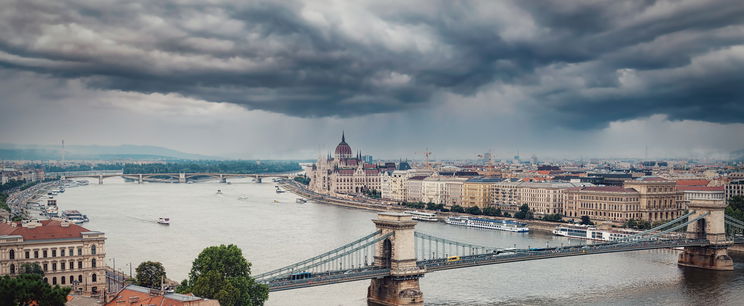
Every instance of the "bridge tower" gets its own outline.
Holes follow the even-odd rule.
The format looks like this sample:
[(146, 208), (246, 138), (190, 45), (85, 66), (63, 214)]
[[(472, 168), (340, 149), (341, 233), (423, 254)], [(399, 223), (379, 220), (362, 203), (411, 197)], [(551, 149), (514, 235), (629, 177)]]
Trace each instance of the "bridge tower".
[(416, 261), (414, 230), (416, 222), (412, 220), (412, 215), (385, 212), (379, 214), (373, 221), (382, 234), (395, 233), (389, 238), (379, 242), (375, 246), (374, 265), (391, 269), (390, 275), (379, 279), (372, 279), (368, 291), (368, 305), (423, 305), (423, 295), (419, 286), (419, 278), (423, 277), (425, 270), (418, 268)]
[(225, 174), (220, 174), (219, 177), (219, 182), (222, 183), (227, 183), (227, 178), (223, 175)]
[(703, 214), (710, 213), (706, 217), (694, 223), (689, 224), (687, 230), (687, 238), (692, 239), (709, 239), (710, 245), (703, 247), (685, 247), (678, 260), (680, 266), (694, 267), (713, 270), (733, 270), (733, 262), (727, 253), (727, 248), (734, 243), (727, 239), (725, 231), (725, 210), (726, 204), (724, 200), (691, 200), (688, 206), (690, 211), (694, 211), (693, 215), (688, 218), (693, 219)]
[(103, 175), (99, 175), (98, 178), (98, 184), (103, 184)]
[(185, 173), (179, 173), (179, 183), (186, 183), (186, 177)]
[(143, 184), (143, 176), (144, 175), (140, 174), (138, 176), (138, 184)]

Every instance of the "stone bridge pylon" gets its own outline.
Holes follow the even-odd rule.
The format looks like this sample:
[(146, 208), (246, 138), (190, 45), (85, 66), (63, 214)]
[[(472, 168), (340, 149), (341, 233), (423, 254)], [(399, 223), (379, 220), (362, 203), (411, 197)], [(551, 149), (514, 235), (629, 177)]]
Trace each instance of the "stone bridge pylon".
[(381, 213), (373, 221), (377, 227), (381, 231), (380, 235), (385, 235), (389, 233), (394, 233), (390, 237), (377, 243), (375, 249), (374, 264), (379, 267), (390, 268), (390, 275), (382, 278), (372, 279), (368, 291), (368, 305), (423, 305), (423, 295), (419, 286), (419, 278), (423, 277), (425, 270), (418, 267), (415, 249), (415, 241), (414, 230), (416, 222), (411, 215), (399, 213)]
[(723, 270), (728, 271), (733, 270), (733, 261), (727, 253), (727, 248), (734, 243), (726, 237), (725, 226), (725, 212), (726, 202), (723, 200), (692, 200), (688, 206), (690, 211), (695, 213), (689, 217), (691, 220), (707, 213), (708, 215), (697, 221), (688, 225), (686, 234), (688, 239), (707, 239), (711, 244), (707, 246), (695, 247), (685, 247), (683, 252), (679, 255), (678, 264), (681, 266), (693, 267), (714, 270)]

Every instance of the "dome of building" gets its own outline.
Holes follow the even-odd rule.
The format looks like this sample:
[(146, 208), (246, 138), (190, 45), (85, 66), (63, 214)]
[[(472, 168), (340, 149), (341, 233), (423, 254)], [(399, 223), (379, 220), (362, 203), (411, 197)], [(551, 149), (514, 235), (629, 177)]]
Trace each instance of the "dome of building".
[(352, 154), (352, 151), (350, 147), (345, 141), (345, 136), (342, 132), (342, 139), (340, 143), (337, 146), (335, 150), (335, 154), (334, 154), (336, 158), (351, 158)]

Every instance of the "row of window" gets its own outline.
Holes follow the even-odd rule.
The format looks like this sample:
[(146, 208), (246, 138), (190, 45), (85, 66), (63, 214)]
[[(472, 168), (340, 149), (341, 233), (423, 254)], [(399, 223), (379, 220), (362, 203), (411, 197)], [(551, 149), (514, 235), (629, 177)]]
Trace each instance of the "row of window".
[[(40, 264), (40, 266), (44, 272), (50, 272), (50, 266), (51, 268), (51, 272), (57, 272), (58, 264), (57, 262), (45, 263)], [(59, 264), (60, 271), (65, 271), (68, 263), (62, 260)], [(9, 264), (9, 274), (15, 274), (16, 272), (15, 264)], [(71, 271), (75, 269), (75, 261), (69, 261), (69, 270)], [(91, 263), (91, 267), (96, 269), (97, 265), (97, 260), (92, 258)], [(84, 265), (82, 261), (77, 261), (77, 269), (82, 270)]]
[[(52, 258), (57, 257), (57, 248), (53, 248), (50, 250), (38, 250), (33, 250), (33, 258), (47, 258), (51, 256)], [(74, 253), (75, 248), (73, 247), (66, 248), (59, 248), (59, 257), (66, 257), (66, 250), (68, 250), (67, 254), (70, 254), (67, 256), (75, 256)], [(15, 259), (15, 249), (10, 249), (8, 255), (9, 260)], [(96, 255), (97, 251), (96, 249), (96, 245), (91, 245), (90, 251), (92, 255)], [(83, 247), (77, 247), (77, 256), (83, 256)], [(31, 259), (31, 250), (25, 250), (25, 259)]]

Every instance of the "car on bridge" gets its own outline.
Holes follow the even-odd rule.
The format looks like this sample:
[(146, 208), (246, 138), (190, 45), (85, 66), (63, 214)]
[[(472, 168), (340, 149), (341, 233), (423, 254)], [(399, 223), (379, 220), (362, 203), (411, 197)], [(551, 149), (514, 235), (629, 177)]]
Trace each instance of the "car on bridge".
[(447, 257), (447, 262), (453, 262), (460, 261), (461, 259), (461, 257), (459, 256), (451, 256)]

